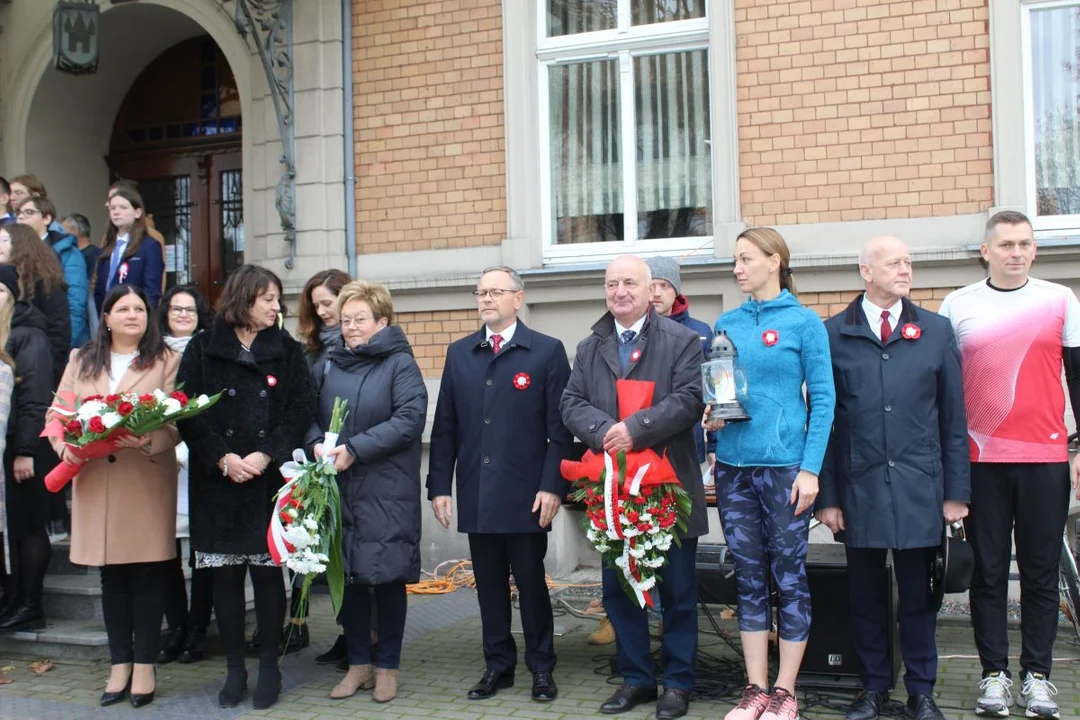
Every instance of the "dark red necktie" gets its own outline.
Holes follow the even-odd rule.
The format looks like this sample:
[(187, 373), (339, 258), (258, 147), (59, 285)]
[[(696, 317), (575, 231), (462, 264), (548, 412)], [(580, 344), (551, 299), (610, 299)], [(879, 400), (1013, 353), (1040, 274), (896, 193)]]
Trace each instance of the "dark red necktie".
[(503, 339), (501, 335), (497, 334), (493, 334), (490, 338), (493, 346), (493, 353), (496, 354), (499, 352)]
[(881, 316), (881, 325), (880, 332), (881, 340), (883, 344), (889, 340), (892, 330), (889, 320), (890, 311), (882, 311)]

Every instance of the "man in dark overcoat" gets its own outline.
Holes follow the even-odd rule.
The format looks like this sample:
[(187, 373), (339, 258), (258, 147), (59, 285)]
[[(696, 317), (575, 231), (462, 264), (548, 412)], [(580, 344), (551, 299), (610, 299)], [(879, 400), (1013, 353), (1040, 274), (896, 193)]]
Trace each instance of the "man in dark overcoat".
[(881, 237), (870, 240), (862, 249), (859, 268), (866, 292), (827, 322), (836, 390), (834, 426), (821, 475), (816, 517), (846, 543), (854, 646), (861, 662), (863, 692), (847, 711), (847, 720), (877, 719), (892, 679), (887, 647), (888, 634), (886, 586), (882, 581), (887, 554), (891, 550), (899, 597), (898, 615), (909, 712), (918, 720), (937, 720), (943, 717), (932, 699), (937, 670), (936, 614), (930, 595), (930, 563), (942, 540), (944, 522), (953, 523), (966, 516), (971, 493), (960, 353), (949, 320), (909, 302), (912, 268), (907, 246), (897, 238)]
[[(692, 497), (692, 513), (680, 547), (673, 545), (660, 572), (659, 592), (663, 616), (664, 693), (657, 704), (657, 718), (679, 718), (688, 711), (689, 695), (694, 686), (694, 663), (698, 638), (696, 560), (697, 538), (707, 533), (706, 505), (695, 438), (703, 411), (701, 378), (702, 350), (700, 334), (657, 313), (650, 303), (650, 273), (645, 261), (631, 255), (614, 259), (604, 275), (608, 312), (592, 327), (592, 334), (578, 345), (571, 378), (561, 401), (562, 417), (571, 432), (593, 451), (613, 453), (650, 448), (670, 461), (684, 489)], [(615, 568), (603, 568), (603, 605), (615, 630), (618, 667), (624, 683), (599, 709), (603, 714), (625, 713), (638, 705), (658, 698), (651, 654), (647, 612), (625, 594)], [(616, 381), (621, 378), (655, 382), (652, 406), (619, 421)]]
[(518, 590), (527, 664), (533, 675), (532, 698), (539, 702), (553, 701), (558, 693), (552, 674), (557, 660), (553, 645), (554, 624), (544, 567), (548, 532), (568, 487), (560, 474), (560, 463), (570, 455), (572, 440), (559, 415), (559, 401), (571, 370), (562, 342), (530, 329), (517, 318), (525, 297), (523, 280), (512, 268), (496, 267), (483, 271), (474, 293), (484, 327), (448, 348), (431, 438), (428, 489), (435, 517), (447, 528), (451, 517), (451, 490), (456, 464), (458, 531), (468, 533), (473, 570), (481, 614), (486, 669), (481, 680), (468, 691), (469, 699), (486, 699), (513, 685), (518, 652), (511, 632), (510, 573)]

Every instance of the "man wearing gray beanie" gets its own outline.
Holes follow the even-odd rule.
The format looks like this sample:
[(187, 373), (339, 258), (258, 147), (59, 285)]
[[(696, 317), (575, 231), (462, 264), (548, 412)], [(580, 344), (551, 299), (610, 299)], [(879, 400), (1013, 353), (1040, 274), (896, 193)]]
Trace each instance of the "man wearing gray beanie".
[[(707, 355), (713, 335), (710, 325), (689, 316), (689, 304), (686, 298), (681, 292), (681, 276), (678, 261), (670, 257), (659, 256), (646, 259), (652, 276), (651, 292), (651, 303), (658, 314), (669, 318), (698, 333), (702, 341), (703, 352)], [(697, 433), (698, 463), (704, 463), (708, 457), (711, 465), (712, 456), (715, 452), (715, 437), (713, 433), (706, 434), (699, 426)]]

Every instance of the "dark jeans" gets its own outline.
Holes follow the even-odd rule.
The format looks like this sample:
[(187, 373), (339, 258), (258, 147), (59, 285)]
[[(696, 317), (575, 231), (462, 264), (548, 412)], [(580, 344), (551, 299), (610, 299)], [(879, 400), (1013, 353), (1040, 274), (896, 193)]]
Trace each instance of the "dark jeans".
[(1008, 671), (1007, 599), (1012, 541), (1014, 536), (1021, 591), (1021, 640), (1020, 666), (1023, 670), (1051, 675), (1053, 644), (1057, 633), (1059, 601), (1059, 566), (1062, 549), (1062, 537), (1069, 507), (1070, 475), (1068, 463), (971, 463), (971, 511), (964, 523), (967, 538), (974, 550), (975, 567), (970, 589), (970, 603), (975, 639), (984, 672)]
[(158, 653), (164, 602), (164, 589), (167, 585), (170, 561), (106, 565), (101, 568), (102, 604), (112, 665), (129, 663), (154, 664)]
[(521, 620), (525, 644), (525, 663), (532, 673), (554, 671), (556, 656), (553, 645), (554, 624), (549, 592), (546, 583), (544, 563), (548, 538), (546, 532), (507, 534), (469, 534), (470, 551), (481, 615), (484, 654), (487, 669), (499, 672), (513, 672), (517, 662), (517, 647), (511, 632), (512, 610), (510, 592), (510, 578), (511, 572), (519, 594)]
[[(659, 572), (658, 588), (662, 607), (663, 631), (661, 657), (664, 668), (663, 686), (692, 691), (695, 683), (694, 664), (697, 650), (698, 630), (696, 563), (697, 538), (682, 540), (681, 547), (673, 544), (667, 556), (667, 563)], [(647, 612), (626, 594), (617, 575), (622, 570), (605, 567), (602, 572), (603, 606), (615, 630), (618, 667), (625, 683), (637, 687), (652, 688), (656, 685), (653, 660), (651, 655)]]
[[(394, 670), (399, 668), (407, 610), (407, 596), (405, 583), (390, 583), (376, 585), (346, 584), (339, 618), (342, 624), (347, 645), (349, 665), (366, 665), (374, 663), (379, 668)], [(372, 601), (374, 601), (378, 627), (378, 641), (373, 650), (371, 640)]]

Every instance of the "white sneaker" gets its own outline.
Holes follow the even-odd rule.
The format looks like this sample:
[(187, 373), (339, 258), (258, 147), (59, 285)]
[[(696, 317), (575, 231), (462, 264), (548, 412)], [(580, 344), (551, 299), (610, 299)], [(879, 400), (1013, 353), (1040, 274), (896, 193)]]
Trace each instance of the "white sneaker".
[(1008, 717), (1010, 713), (1009, 707), (1013, 704), (1013, 698), (1010, 689), (1013, 684), (1012, 680), (1003, 672), (996, 672), (988, 675), (980, 682), (979, 687), (982, 692), (981, 697), (976, 701), (975, 712), (977, 716), (992, 717)]
[(1059, 708), (1053, 698), (1058, 692), (1055, 686), (1042, 673), (1026, 673), (1023, 677), (1022, 687), (1018, 702), (1026, 708), (1026, 717), (1058, 720), (1060, 716)]

